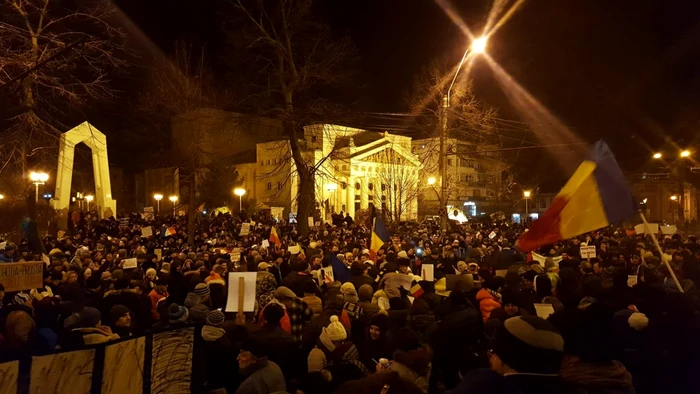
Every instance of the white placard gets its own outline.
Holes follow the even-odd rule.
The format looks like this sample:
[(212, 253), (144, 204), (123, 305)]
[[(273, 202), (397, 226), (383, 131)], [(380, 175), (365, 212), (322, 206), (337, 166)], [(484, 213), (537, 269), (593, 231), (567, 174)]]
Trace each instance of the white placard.
[(238, 312), (239, 284), (239, 278), (244, 277), (244, 293), (243, 312), (253, 312), (255, 307), (256, 283), (257, 272), (230, 272), (228, 279), (228, 294), (225, 312)]
[(497, 234), (496, 235), (495, 231), (492, 231), (489, 235), (488, 237), (491, 239), (495, 238)]
[(240, 234), (238, 235), (243, 236), (248, 235), (250, 232), (250, 223), (242, 223), (241, 226)]
[(270, 246), (269, 241), (267, 240), (262, 240), (262, 248), (269, 248)]
[(241, 258), (241, 254), (239, 253), (232, 253), (230, 256), (230, 261), (234, 262), (239, 262)]
[(42, 253), (42, 261), (46, 264), (44, 265), (49, 266), (50, 264), (50, 259), (47, 255)]
[(162, 249), (154, 249), (154, 253), (157, 257), (158, 261), (162, 260)]
[(322, 268), (321, 272), (323, 273), (323, 283), (331, 283), (335, 282), (334, 276), (334, 272), (332, 266)]
[(581, 246), (580, 249), (580, 254), (581, 258), (586, 259), (596, 258), (596, 247), (594, 246)]
[(505, 278), (507, 273), (507, 269), (505, 270), (495, 270), (495, 275), (501, 277)]
[[(649, 223), (649, 227), (652, 234), (657, 234), (659, 231), (659, 225), (656, 223)], [(642, 224), (639, 224), (634, 227), (637, 234), (645, 234), (645, 226), (642, 222)]]
[(152, 227), (151, 226), (147, 226), (147, 227), (142, 228), (141, 232), (143, 237), (149, 237), (153, 235)]
[(534, 306), (535, 307), (537, 316), (541, 318), (546, 319), (555, 312), (552, 304), (547, 304), (535, 303)]
[(410, 292), (411, 286), (412, 288), (413, 276), (411, 275), (402, 275), (404, 274), (400, 275), (399, 276), (397, 289), (403, 287), (405, 290)]
[(3, 251), (6, 249), (7, 243), (8, 242), (0, 242), (0, 250), (4, 250)]
[(308, 227), (314, 227), (314, 218), (312, 217), (308, 217), (307, 219)]
[(131, 258), (127, 259), (124, 259), (122, 268), (124, 269), (128, 269), (137, 268), (137, 259), (135, 258)]
[(636, 275), (628, 275), (627, 285), (630, 287), (632, 287), (636, 285), (638, 281), (638, 276)]
[(667, 235), (672, 235), (677, 233), (677, 226), (675, 225), (669, 225), (667, 226), (662, 226), (661, 229), (662, 234)]
[(299, 245), (291, 245), (293, 246), (288, 246), (288, 251), (293, 255), (299, 254), (300, 250), (300, 249)]
[(425, 264), (421, 265), (421, 276), (423, 280), (428, 281), (434, 281), (434, 265), (432, 264)]

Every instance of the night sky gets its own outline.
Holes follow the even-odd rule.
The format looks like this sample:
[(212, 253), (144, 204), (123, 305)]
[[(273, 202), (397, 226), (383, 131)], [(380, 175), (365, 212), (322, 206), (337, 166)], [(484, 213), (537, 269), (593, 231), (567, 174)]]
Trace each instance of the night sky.
[[(605, 137), (627, 169), (639, 167), (648, 161), (649, 152), (673, 141), (684, 147), (695, 147), (700, 141), (700, 31), (700, 1), (694, 0), (530, 0), (490, 39), (488, 51), (495, 61), (577, 134), (579, 138), (590, 141)], [(434, 58), (447, 57), (456, 63), (469, 42), (433, 0), (324, 0), (321, 10), (336, 32), (349, 34), (360, 52), (356, 84), (364, 88), (359, 108), (365, 111), (386, 112), (407, 112), (404, 98), (416, 75)], [(156, 0), (117, 0), (116, 2), (152, 42), (167, 53), (176, 39), (191, 39), (214, 53), (223, 46), (223, 36), (216, 23), (217, 15), (210, 1)], [(504, 95), (489, 68), (481, 61), (471, 72), (479, 99), (499, 109), (499, 116), (504, 119), (523, 120)], [(453, 1), (467, 25), (478, 34), (490, 8), (490, 1)], [(544, 140), (531, 135), (527, 139), (535, 142)]]

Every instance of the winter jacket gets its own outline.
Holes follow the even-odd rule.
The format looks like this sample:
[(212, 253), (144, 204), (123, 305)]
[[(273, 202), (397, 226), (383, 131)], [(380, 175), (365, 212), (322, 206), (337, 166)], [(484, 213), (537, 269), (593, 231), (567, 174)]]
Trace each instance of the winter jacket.
[(150, 305), (150, 311), (151, 317), (155, 323), (156, 322), (160, 321), (160, 316), (157, 310), (158, 303), (162, 300), (167, 299), (168, 295), (167, 291), (164, 295), (159, 294), (155, 289), (151, 290), (148, 296), (151, 302)]
[(85, 346), (90, 345), (108, 342), (109, 341), (119, 339), (118, 334), (108, 334), (96, 327), (88, 327), (84, 328), (78, 328), (71, 330), (71, 334), (72, 340), (70, 346), (71, 349), (79, 349)]
[(432, 352), (431, 352), (428, 347), (406, 352), (399, 350), (395, 352), (392, 360), (387, 368), (400, 374), (401, 379), (407, 381), (416, 385), (424, 394), (428, 393), (430, 373), (431, 373), (431, 364)]
[(565, 361), (560, 372), (567, 393), (578, 394), (635, 394), (632, 377), (623, 364), (617, 361), (607, 364), (595, 364), (582, 362), (574, 358)]
[(281, 370), (278, 365), (271, 361), (267, 361), (265, 365), (257, 369), (253, 372), (245, 379), (236, 392), (236, 394), (263, 394), (286, 393), (286, 385), (284, 377)]
[(224, 387), (227, 391), (232, 389), (239, 382), (237, 373), (238, 367), (233, 345), (226, 335), (225, 330), (219, 327), (204, 325), (202, 328), (201, 335), (203, 340), (202, 345), (206, 370), (207, 389), (212, 390)]
[(560, 378), (556, 375), (520, 374), (516, 373), (505, 376), (500, 375), (496, 372), (489, 369), (477, 369), (468, 373), (454, 389), (446, 391), (444, 394), (563, 394), (568, 392), (563, 391)]
[(492, 311), (502, 306), (499, 299), (486, 288), (483, 288), (477, 293), (476, 298), (479, 303), (479, 309), (480, 309), (483, 322), (486, 322), (489, 318)]
[(337, 346), (330, 340), (323, 331), (320, 336), (316, 347), (312, 349), (308, 356), (308, 373), (319, 372), (331, 365), (338, 364), (352, 364), (366, 374), (370, 371), (359, 361), (359, 353), (353, 342), (346, 342)]
[(314, 294), (309, 294), (307, 293), (302, 299), (308, 306), (311, 310), (314, 318), (319, 316), (323, 310), (322, 300)]

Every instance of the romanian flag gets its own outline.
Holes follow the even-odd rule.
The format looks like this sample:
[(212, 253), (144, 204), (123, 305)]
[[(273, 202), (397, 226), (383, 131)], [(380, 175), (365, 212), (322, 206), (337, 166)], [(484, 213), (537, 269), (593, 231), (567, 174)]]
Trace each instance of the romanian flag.
[(598, 141), (590, 149), (586, 158), (552, 202), (550, 208), (545, 211), (519, 239), (519, 247), (524, 251), (531, 251), (541, 246), (599, 229), (623, 220), (635, 213), (635, 206), (633, 197), (627, 186), (623, 175), (612, 153), (604, 142)]
[(277, 248), (281, 247), (281, 241), (279, 237), (275, 226), (274, 225), (271, 229), (269, 240), (269, 242), (276, 245), (278, 247)]
[(421, 296), (425, 292), (421, 285), (419, 284), (417, 284), (412, 287), (411, 288), (410, 290), (412, 297), (417, 298)]
[(177, 234), (177, 229), (176, 231), (175, 227), (168, 227), (165, 234), (166, 238), (168, 236), (173, 236)]
[(371, 236), (370, 251), (370, 257), (374, 262), (376, 259), (376, 253), (384, 244), (390, 240), (390, 235), (385, 225), (379, 216), (375, 216), (373, 224), (373, 228)]

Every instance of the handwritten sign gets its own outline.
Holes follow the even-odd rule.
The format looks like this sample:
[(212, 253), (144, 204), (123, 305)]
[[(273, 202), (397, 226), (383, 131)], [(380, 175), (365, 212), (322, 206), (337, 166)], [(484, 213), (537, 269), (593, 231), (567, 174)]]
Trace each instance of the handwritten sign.
[(423, 280), (428, 281), (434, 281), (434, 265), (432, 264), (423, 264), (421, 267), (422, 273), (421, 271), (421, 276)]
[(160, 261), (162, 260), (162, 249), (154, 249), (154, 253), (157, 257), (159, 262)]
[(628, 287), (634, 287), (638, 282), (638, 276), (636, 275), (628, 275), (628, 278), (627, 283)]
[(123, 269), (128, 269), (137, 268), (137, 259), (135, 258), (131, 258), (127, 259), (124, 259), (123, 264)]
[[(228, 294), (225, 311), (228, 312), (239, 312), (239, 305), (242, 304), (244, 312), (254, 312), (256, 296), (256, 284), (257, 272), (229, 272), (228, 289)], [(239, 291), (241, 282), (239, 278), (243, 278), (243, 292)], [(243, 300), (239, 300), (242, 296)]]
[(142, 228), (142, 236), (145, 237), (149, 237), (153, 235), (153, 231), (151, 226), (147, 226)]
[(547, 304), (535, 303), (534, 306), (535, 307), (537, 316), (541, 318), (546, 319), (555, 312), (552, 304)]
[(250, 223), (241, 223), (241, 227), (240, 234), (238, 235), (243, 236), (248, 235), (250, 232)]
[(495, 238), (497, 234), (496, 235), (495, 231), (493, 231), (487, 236), (491, 239)]
[(269, 248), (270, 246), (270, 244), (268, 240), (262, 240), (262, 247), (265, 248)]
[(39, 288), (43, 287), (43, 272), (45, 263), (42, 261), (37, 262), (11, 263), (4, 263), (0, 264), (0, 281), (4, 286), (6, 292), (11, 292)]
[(587, 259), (596, 258), (596, 247), (594, 246), (581, 246), (580, 249), (580, 254), (581, 258)]

